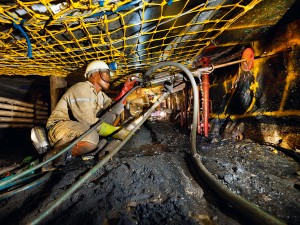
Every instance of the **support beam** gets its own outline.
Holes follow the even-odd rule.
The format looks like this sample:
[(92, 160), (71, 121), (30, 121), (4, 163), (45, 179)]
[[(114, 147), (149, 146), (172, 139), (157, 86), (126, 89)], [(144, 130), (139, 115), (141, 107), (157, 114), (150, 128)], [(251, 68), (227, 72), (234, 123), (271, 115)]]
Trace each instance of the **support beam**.
[(50, 79), (50, 92), (51, 108), (51, 112), (53, 111), (57, 104), (60, 98), (63, 94), (65, 91), (66, 86), (67, 88), (67, 83), (65, 79), (66, 78), (55, 76), (51, 76)]

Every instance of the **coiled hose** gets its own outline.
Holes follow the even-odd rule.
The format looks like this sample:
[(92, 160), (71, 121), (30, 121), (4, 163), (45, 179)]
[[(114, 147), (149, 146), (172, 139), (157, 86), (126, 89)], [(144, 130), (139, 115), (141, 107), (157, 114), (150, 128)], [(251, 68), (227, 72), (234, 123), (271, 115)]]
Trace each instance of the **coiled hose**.
[(197, 85), (193, 76), (191, 72), (187, 68), (182, 65), (178, 63), (172, 62), (162, 62), (152, 68), (146, 72), (145, 76), (149, 76), (156, 70), (166, 66), (174, 66), (180, 68), (188, 77), (192, 85), (193, 95), (194, 95), (193, 102), (193, 120), (191, 134), (191, 153), (194, 161), (200, 174), (203, 178), (205, 182), (207, 182), (210, 187), (242, 214), (248, 218), (256, 224), (281, 225), (286, 223), (279, 219), (265, 212), (252, 203), (246, 200), (240, 196), (232, 192), (224, 185), (217, 180), (206, 168), (202, 162), (202, 157), (198, 153), (196, 149), (196, 141), (197, 121), (197, 117), (199, 109), (199, 97)]

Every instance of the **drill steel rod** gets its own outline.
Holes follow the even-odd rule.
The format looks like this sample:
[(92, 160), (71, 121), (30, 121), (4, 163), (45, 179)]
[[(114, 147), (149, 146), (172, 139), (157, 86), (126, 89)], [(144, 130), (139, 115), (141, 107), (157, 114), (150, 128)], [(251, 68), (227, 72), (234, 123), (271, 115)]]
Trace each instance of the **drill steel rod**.
[(241, 63), (246, 61), (246, 59), (242, 59), (240, 60), (234, 61), (222, 64), (209, 66), (210, 67), (205, 67), (197, 69), (196, 71), (192, 72), (194, 75), (194, 77), (196, 73), (197, 75), (197, 72), (208, 72), (213, 70), (216, 69), (220, 68), (225, 67), (236, 64)]

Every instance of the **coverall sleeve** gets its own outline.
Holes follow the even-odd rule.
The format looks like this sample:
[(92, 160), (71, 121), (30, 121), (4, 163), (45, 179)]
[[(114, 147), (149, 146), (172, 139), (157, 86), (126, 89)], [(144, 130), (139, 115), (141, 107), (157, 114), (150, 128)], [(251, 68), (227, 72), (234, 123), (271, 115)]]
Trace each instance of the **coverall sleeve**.
[(103, 106), (102, 110), (104, 110), (108, 108), (110, 106), (112, 102), (111, 98), (109, 98), (104, 92), (103, 94)]
[(67, 100), (69, 104), (70, 108), (70, 109), (75, 119), (80, 122), (90, 125), (94, 124), (95, 123), (99, 120), (96, 116), (97, 110), (97, 104), (98, 104), (96, 96), (95, 96), (90, 88), (91, 87), (84, 87), (86, 86), (78, 88), (75, 87), (70, 93), (67, 97), (68, 98)]

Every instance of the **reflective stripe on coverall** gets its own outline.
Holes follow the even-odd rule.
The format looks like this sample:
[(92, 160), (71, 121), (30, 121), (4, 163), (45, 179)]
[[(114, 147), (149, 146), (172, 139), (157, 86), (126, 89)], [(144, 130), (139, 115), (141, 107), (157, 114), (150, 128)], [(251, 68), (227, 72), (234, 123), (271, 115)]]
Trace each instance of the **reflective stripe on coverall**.
[[(87, 81), (85, 82), (80, 82), (74, 85), (70, 88), (67, 91), (62, 97), (53, 111), (47, 122), (47, 128), (50, 129), (48, 135), (50, 143), (52, 146), (59, 141), (62, 141), (64, 143), (72, 141), (75, 138), (79, 136), (87, 130), (88, 130), (90, 126), (98, 121), (97, 115), (99, 111), (104, 109), (110, 105), (111, 100), (105, 93), (101, 92), (97, 93), (94, 87), (91, 82)], [(97, 145), (99, 140), (99, 136), (96, 131), (94, 131), (81, 140), (83, 141), (87, 141)]]

